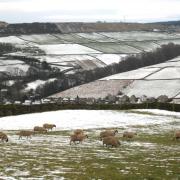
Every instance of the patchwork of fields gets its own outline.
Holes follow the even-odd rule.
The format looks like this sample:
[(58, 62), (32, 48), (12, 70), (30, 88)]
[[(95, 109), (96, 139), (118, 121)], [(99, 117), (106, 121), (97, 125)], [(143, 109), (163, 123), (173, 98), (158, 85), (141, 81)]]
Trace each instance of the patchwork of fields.
[[(176, 33), (156, 32), (134, 31), (129, 32), (111, 32), (81, 33), (59, 34), (45, 34), (23, 35), (3, 37), (0, 37), (0, 42), (12, 44), (18, 48), (22, 48), (24, 50), (16, 52), (0, 58), (0, 73), (4, 78), (4, 73), (8, 76), (27, 76), (30, 64), (17, 58), (20, 57), (32, 57), (37, 59), (41, 62), (45, 61), (53, 68), (59, 69), (62, 72), (69, 74), (80, 70), (90, 70), (99, 67), (104, 67), (113, 63), (117, 63), (129, 55), (141, 53), (147, 51), (151, 51), (159, 47), (163, 44), (166, 44), (170, 42), (180, 44), (180, 34)], [(173, 98), (178, 97), (180, 93), (180, 89), (179, 85), (180, 81), (180, 58), (176, 58), (168, 62), (132, 71), (114, 75), (88, 84), (70, 89), (64, 92), (52, 96), (55, 97), (74, 97), (78, 95), (82, 97), (104, 97), (108, 94), (116, 95), (120, 91), (121, 91), (128, 95), (133, 95), (140, 96), (144, 95), (156, 97), (160, 95), (165, 94)], [(34, 91), (37, 86), (38, 88), (38, 83), (43, 84), (48, 81), (35, 80), (26, 84), (26, 90), (30, 89), (31, 86)], [(12, 83), (6, 82), (10, 87)], [(153, 91), (148, 91), (150, 86)]]
[[(16, 36), (0, 37), (0, 42), (5, 43), (11, 43), (18, 47), (27, 49), (27, 51), (13, 53), (13, 55), (32, 57), (37, 57), (40, 61), (44, 61), (48, 62), (51, 66), (59, 68), (62, 71), (68, 72), (68, 68), (71, 72), (74, 66), (74, 70), (78, 67), (85, 69), (93, 69), (97, 67), (103, 67), (112, 63), (116, 63), (120, 61), (127, 55), (140, 53), (146, 51), (151, 51), (158, 47), (162, 44), (166, 44), (172, 42), (180, 44), (180, 34), (173, 33), (157, 32), (133, 31), (131, 32), (116, 32), (82, 33), (58, 34), (45, 34), (23, 35)], [(37, 49), (43, 50), (46, 54), (45, 56), (40, 53), (38, 53)], [(0, 71), (5, 71), (1, 65), (0, 67)], [(9, 63), (9, 58), (5, 62)]]
[(51, 96), (56, 98), (59, 97), (76, 97), (77, 95), (81, 97), (94, 97), (99, 98), (106, 97), (108, 94), (117, 95), (119, 91), (120, 91), (129, 96), (134, 95), (138, 97), (145, 95), (149, 97), (157, 97), (161, 95), (166, 95), (171, 98), (179, 98), (180, 94), (180, 57), (178, 57), (164, 63), (158, 64), (151, 66), (149, 66), (131, 71), (126, 72), (117, 74), (110, 76), (104, 78), (96, 81), (76, 87), (67, 90), (56, 94)]

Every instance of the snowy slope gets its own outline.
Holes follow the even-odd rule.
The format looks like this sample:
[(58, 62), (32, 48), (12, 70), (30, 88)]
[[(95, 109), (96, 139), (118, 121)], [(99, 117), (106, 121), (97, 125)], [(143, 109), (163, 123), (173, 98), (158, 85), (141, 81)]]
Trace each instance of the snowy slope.
[(61, 54), (86, 54), (90, 53), (88, 54), (95, 53), (102, 53), (100, 52), (87, 47), (81, 45), (75, 44), (59, 44), (57, 45), (39, 45), (39, 48), (45, 51), (47, 55), (48, 54), (58, 54), (56, 55)]
[(111, 80), (115, 79), (113, 80), (117, 79), (115, 80), (126, 79), (142, 79), (146, 77), (148, 75), (157, 71), (158, 70), (160, 69), (158, 68), (152, 68), (144, 69), (146, 68), (143, 68), (135, 70), (122, 73), (117, 74), (103, 78), (104, 79), (99, 79), (102, 80)]
[(164, 118), (163, 114), (164, 115), (175, 115), (180, 118), (180, 113), (172, 113), (167, 111), (163, 111), (157, 110), (152, 112), (158, 116), (155, 117), (151, 115), (146, 115), (137, 113), (129, 113), (125, 111), (95, 110), (62, 110), (60, 111), (48, 112), (22, 115), (0, 118), (0, 130), (12, 130), (27, 129), (31, 129), (35, 126), (42, 126), (43, 123), (52, 123), (56, 124), (57, 128), (56, 130), (69, 130), (78, 128), (89, 129), (97, 128), (120, 127), (126, 127), (138, 125), (146, 125), (161, 124), (165, 124), (173, 120), (170, 118)]
[[(74, 97), (78, 95), (81, 97), (95, 97), (97, 98), (102, 97), (106, 97), (108, 94), (117, 95), (119, 91), (120, 91), (129, 96), (134, 95), (138, 97), (145, 95), (149, 97), (157, 97), (161, 95), (166, 95), (171, 98), (180, 97), (176, 95), (180, 94), (180, 56), (169, 61), (151, 66), (146, 67), (122, 73), (115, 74), (98, 80), (93, 82), (78, 86), (56, 94), (52, 95), (52, 97)], [(103, 57), (103, 55), (99, 55), (96, 57)]]
[(138, 97), (145, 95), (149, 97), (154, 97), (156, 98), (161, 95), (166, 95), (171, 98), (172, 98), (180, 92), (180, 79), (178, 80), (147, 80), (149, 81), (143, 80), (136, 80), (126, 88), (123, 91), (123, 93), (127, 94), (129, 96), (134, 95)]
[(26, 83), (27, 87), (26, 86), (25, 90), (35, 89), (34, 90), (39, 86), (45, 84), (47, 82), (51, 82), (56, 80), (56, 78), (51, 78), (53, 79), (49, 79), (46, 81), (42, 80), (38, 80), (31, 82), (27, 84)]

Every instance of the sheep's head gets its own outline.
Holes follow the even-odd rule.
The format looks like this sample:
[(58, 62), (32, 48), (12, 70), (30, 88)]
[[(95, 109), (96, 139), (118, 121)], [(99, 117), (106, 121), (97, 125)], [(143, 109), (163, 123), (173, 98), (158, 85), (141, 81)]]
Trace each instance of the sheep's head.
[(89, 138), (88, 135), (85, 135), (86, 138)]
[(116, 130), (115, 129), (114, 134), (118, 133), (118, 130)]
[(6, 138), (6, 142), (8, 142), (8, 138)]
[(53, 127), (56, 127), (55, 123), (54, 125), (53, 123)]

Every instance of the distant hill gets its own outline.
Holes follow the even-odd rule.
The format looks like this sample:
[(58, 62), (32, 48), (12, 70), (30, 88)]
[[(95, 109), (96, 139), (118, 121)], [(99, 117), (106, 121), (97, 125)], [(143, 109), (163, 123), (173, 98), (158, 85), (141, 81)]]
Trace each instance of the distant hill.
[(168, 21), (162, 22), (158, 22), (155, 24), (165, 25), (169, 25), (180, 26), (180, 20), (176, 21)]
[(0, 35), (8, 35), (25, 34), (35, 34), (52, 33), (56, 33), (60, 32), (57, 26), (55, 25), (57, 24), (51, 23), (23, 23), (19, 24), (9, 24), (5, 27), (1, 29), (0, 30)]
[[(78, 33), (99, 32), (111, 32), (132, 31), (152, 31), (156, 29), (160, 31), (180, 31), (179, 26), (178, 27), (174, 27), (175, 22), (171, 22), (153, 23), (121, 23), (123, 22), (115, 23), (108, 23), (104, 22), (88, 23), (77, 22), (67, 23), (37, 23), (39, 22), (33, 23), (29, 23), (13, 24), (9, 24), (2, 22), (0, 22), (0, 34), (1, 36), (6, 35), (29, 34), (33, 34), (54, 33)], [(179, 25), (179, 22), (176, 22), (176, 25)]]
[(129, 31), (137, 31), (142, 30), (147, 31), (151, 31), (156, 28), (163, 30), (164, 26), (156, 24), (151, 24), (133, 23), (121, 23), (123, 22), (115, 23), (98, 22), (96, 23), (56, 23), (56, 26), (57, 24), (59, 30), (64, 33), (73, 33), (80, 32), (84, 33), (93, 32), (112, 32)]

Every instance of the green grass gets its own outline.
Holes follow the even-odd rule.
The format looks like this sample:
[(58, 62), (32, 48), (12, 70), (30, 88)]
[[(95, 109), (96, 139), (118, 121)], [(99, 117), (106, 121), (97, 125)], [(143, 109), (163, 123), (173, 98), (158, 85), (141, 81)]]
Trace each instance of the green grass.
[[(82, 144), (69, 146), (69, 135), (73, 132), (69, 131), (53, 131), (46, 134), (36, 135), (30, 140), (18, 140), (18, 136), (15, 136), (16, 132), (10, 131), (10, 143), (0, 143), (0, 176), (8, 176), (18, 178), (22, 177), (26, 179), (33, 177), (37, 179), (41, 177), (45, 179), (51, 179), (63, 177), (66, 179), (75, 179), (79, 180), (94, 179), (112, 180), (127, 179), (138, 179), (157, 180), (168, 179), (176, 180), (180, 179), (180, 168), (179, 164), (180, 160), (180, 154), (179, 150), (180, 146), (180, 141), (173, 141), (172, 138), (173, 132), (171, 131), (159, 133), (150, 134), (139, 131), (138, 136), (129, 141), (120, 137), (121, 143), (122, 145), (118, 148), (107, 148), (102, 146), (102, 142), (98, 141), (98, 134), (96, 129), (87, 131), (89, 138)], [(142, 127), (138, 127), (140, 131)]]

